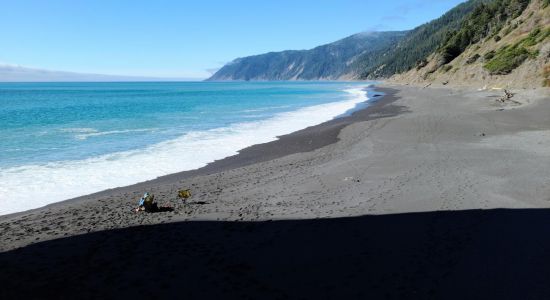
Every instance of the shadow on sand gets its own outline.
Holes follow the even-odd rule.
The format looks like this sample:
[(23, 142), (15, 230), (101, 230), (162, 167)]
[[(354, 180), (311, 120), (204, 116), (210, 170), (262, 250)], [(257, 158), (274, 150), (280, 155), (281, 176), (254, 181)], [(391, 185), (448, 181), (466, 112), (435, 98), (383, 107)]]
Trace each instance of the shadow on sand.
[(262, 222), (183, 222), (100, 232), (43, 242), (0, 254), (0, 299), (29, 298), (126, 298), (135, 299), (163, 297), (178, 298), (250, 298), (255, 299), (278, 298), (363, 298), (369, 296), (376, 298), (531, 299), (550, 299), (550, 209), (529, 209), (510, 210), (499, 209), (444, 212), (434, 212), (348, 218)]

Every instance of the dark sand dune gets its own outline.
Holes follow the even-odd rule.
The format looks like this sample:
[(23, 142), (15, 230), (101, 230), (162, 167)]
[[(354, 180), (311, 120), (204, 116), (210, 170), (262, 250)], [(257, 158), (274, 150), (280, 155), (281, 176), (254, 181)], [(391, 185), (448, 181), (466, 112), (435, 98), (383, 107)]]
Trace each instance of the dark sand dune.
[(68, 299), (97, 298), (121, 298), (134, 299), (164, 297), (185, 299), (196, 298), (282, 299), (287, 298), (377, 298), (402, 299), (407, 298), (430, 299), (550, 299), (550, 209), (496, 209), (489, 210), (448, 211), (326, 219), (261, 222), (181, 222), (98, 232), (43, 242), (0, 254), (0, 299), (45, 298)]

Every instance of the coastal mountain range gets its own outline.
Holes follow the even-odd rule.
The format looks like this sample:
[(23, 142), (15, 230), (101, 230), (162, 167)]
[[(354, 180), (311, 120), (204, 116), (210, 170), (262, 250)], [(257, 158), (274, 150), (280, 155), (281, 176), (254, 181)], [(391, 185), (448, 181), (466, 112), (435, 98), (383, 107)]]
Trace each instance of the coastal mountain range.
[(335, 80), (388, 79), (395, 82), (421, 84), (437, 83), (463, 85), (476, 84), (525, 87), (550, 86), (550, 0), (470, 0), (456, 6), (439, 18), (408, 31), (378, 32), (367, 32), (356, 34), (338, 41), (308, 50), (293, 50), (269, 53), (235, 59), (216, 72), (209, 80)]
[(238, 58), (227, 64), (215, 73), (209, 80), (315, 80), (322, 79), (329, 80), (345, 78), (361, 72), (359, 68), (370, 57), (382, 57), (387, 50), (408, 35), (408, 31), (395, 31), (393, 32), (364, 32), (353, 35), (332, 43), (320, 46), (310, 50), (291, 50), (279, 52), (274, 52), (241, 58)]

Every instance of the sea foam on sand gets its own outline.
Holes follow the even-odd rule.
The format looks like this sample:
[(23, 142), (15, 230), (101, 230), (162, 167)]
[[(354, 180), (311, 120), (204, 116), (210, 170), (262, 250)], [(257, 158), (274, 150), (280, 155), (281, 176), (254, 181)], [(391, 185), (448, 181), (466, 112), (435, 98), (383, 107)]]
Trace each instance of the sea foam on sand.
[(0, 215), (27, 210), (64, 200), (116, 187), (124, 186), (178, 172), (200, 168), (213, 161), (237, 154), (239, 150), (257, 144), (265, 143), (275, 140), (279, 136), (328, 121), (351, 110), (358, 104), (367, 100), (366, 92), (363, 87), (344, 90), (351, 95), (348, 100), (302, 108), (296, 111), (281, 113), (269, 119), (260, 121), (240, 123), (226, 127), (204, 131), (190, 132), (178, 138), (153, 145), (144, 149), (115, 153), (77, 161), (63, 161), (39, 165), (28, 165), (0, 170), (0, 195), (8, 195), (0, 200)]

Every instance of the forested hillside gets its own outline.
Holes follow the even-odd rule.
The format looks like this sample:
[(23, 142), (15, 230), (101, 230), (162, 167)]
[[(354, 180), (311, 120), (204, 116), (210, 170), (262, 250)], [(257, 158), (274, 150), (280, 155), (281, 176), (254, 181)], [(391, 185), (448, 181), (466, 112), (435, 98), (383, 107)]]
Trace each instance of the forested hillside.
[(321, 46), (308, 50), (273, 52), (265, 54), (235, 59), (216, 72), (209, 80), (302, 80), (325, 79), (339, 79), (349, 74), (355, 74), (354, 63), (358, 56), (362, 55), (366, 56), (375, 55), (387, 49), (404, 37), (407, 32), (366, 32), (353, 35), (333, 43)]
[[(396, 44), (391, 46), (388, 51), (384, 56), (375, 58), (377, 63), (369, 62), (374, 58), (365, 55), (356, 60), (361, 70), (358, 74), (360, 78), (383, 78), (409, 70), (418, 65), (422, 65), (427, 57), (441, 46), (448, 38), (449, 33), (459, 29), (465, 17), (481, 4), (489, 0), (470, 0), (459, 5), (452, 9), (441, 17), (426, 24), (420, 26), (414, 29), (403, 39)], [(362, 63), (365, 61), (369, 63)]]
[(489, 37), (497, 37), (497, 34), (507, 22), (520, 16), (531, 0), (494, 0), (486, 3), (478, 4), (473, 11), (461, 24), (460, 29), (451, 31), (447, 35), (440, 49), (443, 63), (448, 63), (461, 54), (466, 48), (475, 43), (479, 42), (483, 39)]
[(550, 5), (548, 0), (493, 0), (477, 6), (465, 19), (459, 29), (449, 32), (440, 47), (430, 55), (425, 63), (407, 72), (393, 76), (392, 80), (410, 83), (426, 83), (440, 82), (446, 84), (465, 85), (478, 84), (483, 86), (492, 85), (499, 87), (527, 87), (550, 86)]

